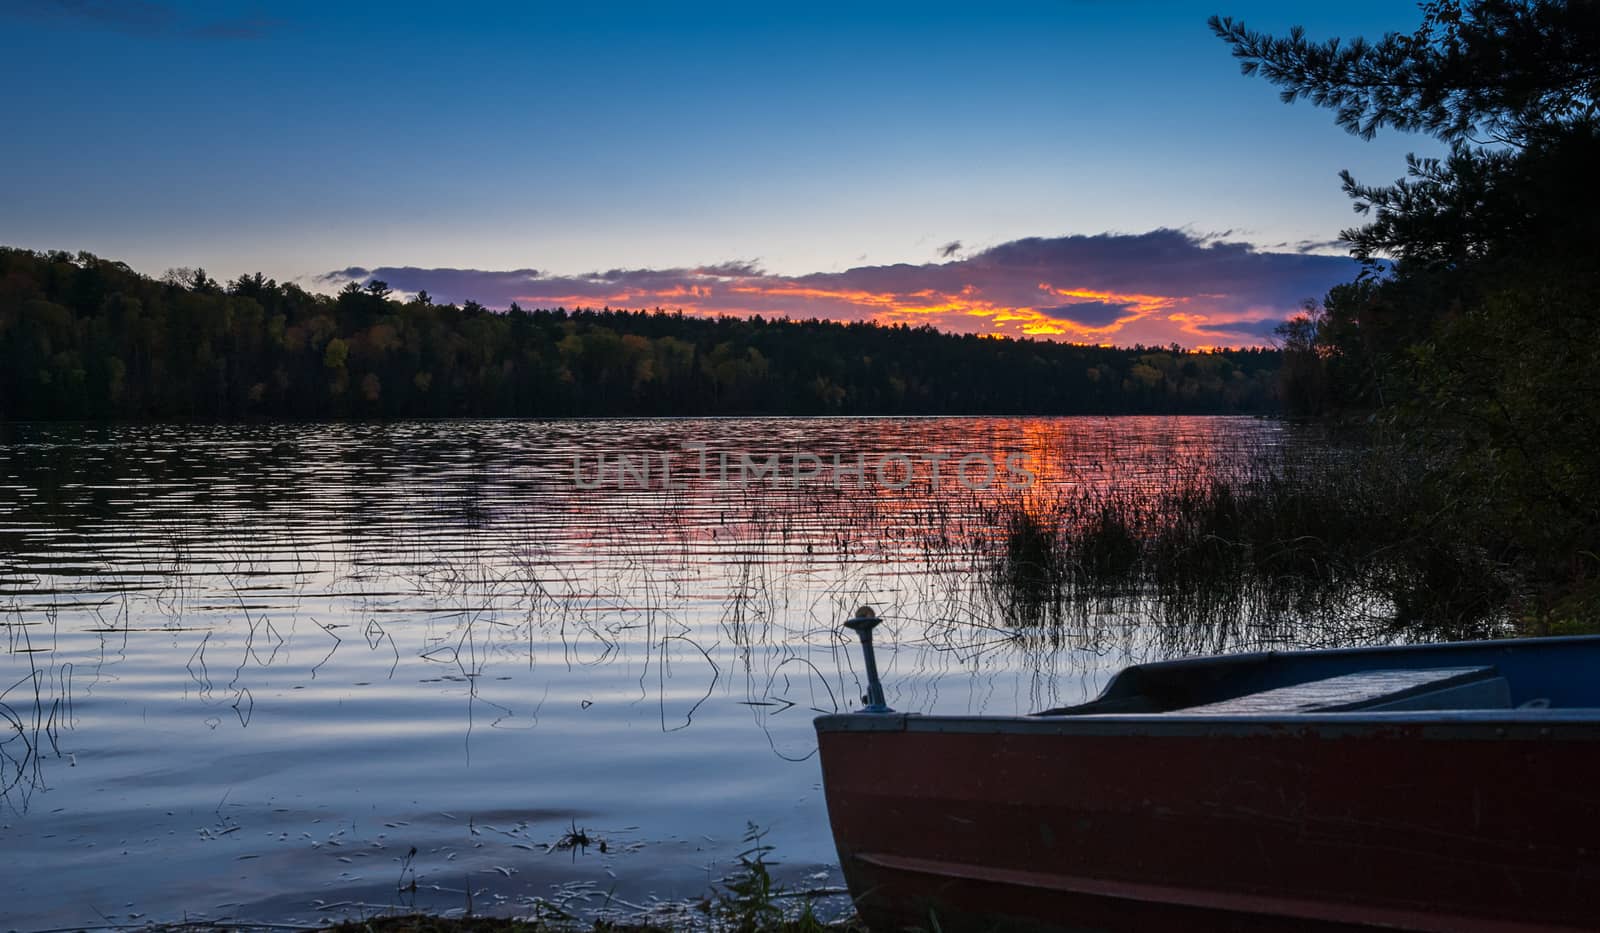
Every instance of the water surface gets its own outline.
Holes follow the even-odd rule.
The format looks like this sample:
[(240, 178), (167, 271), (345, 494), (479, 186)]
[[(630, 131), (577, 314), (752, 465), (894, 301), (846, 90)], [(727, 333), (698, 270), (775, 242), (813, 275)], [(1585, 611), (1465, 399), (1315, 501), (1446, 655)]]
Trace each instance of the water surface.
[[(117, 427), (21, 425), (0, 429), (0, 778), (0, 846), (14, 857), (0, 884), (4, 925), (16, 929), (203, 917), (303, 922), (399, 904), (483, 910), (526, 913), (542, 901), (623, 911), (700, 896), (731, 868), (749, 821), (764, 828), (793, 887), (838, 887), (810, 718), (860, 705), (860, 659), (837, 625), (857, 604), (873, 604), (887, 620), (877, 633), (890, 705), (924, 713), (1016, 714), (1091, 698), (1123, 663), (1193, 651), (1327, 642), (1325, 633), (1247, 624), (1195, 635), (1166, 631), (1146, 613), (1085, 611), (1086, 624), (1044, 635), (1010, 628), (982, 570), (994, 505), (1085, 483), (1144, 490), (1248, 450), (1278, 450), (1300, 442), (1280, 423), (1242, 418), (756, 419)], [(742, 483), (717, 472), (723, 454), (869, 460), (865, 478), (777, 474)], [(596, 474), (600, 456), (664, 454), (678, 471), (664, 478)], [(976, 456), (963, 482), (930, 482), (929, 455)], [(883, 482), (869, 466), (899, 452), (915, 461), (911, 483)], [(1005, 457), (1025, 455), (1039, 481), (1028, 491), (1006, 487)], [(982, 459), (1000, 465), (994, 483), (983, 489)], [(580, 829), (589, 846), (564, 845)]]

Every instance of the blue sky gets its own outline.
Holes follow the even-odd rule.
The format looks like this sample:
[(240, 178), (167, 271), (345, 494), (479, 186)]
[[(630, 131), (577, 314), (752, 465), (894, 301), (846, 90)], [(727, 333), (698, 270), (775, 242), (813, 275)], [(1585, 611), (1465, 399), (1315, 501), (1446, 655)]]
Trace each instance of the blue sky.
[[(1126, 2), (725, 5), (366, 4), (8, 0), (0, 5), (0, 63), (9, 91), (0, 151), (0, 244), (88, 250), (154, 274), (173, 266), (201, 266), (222, 279), (250, 270), (311, 283), (344, 269), (527, 270), (568, 279), (616, 270), (689, 270), (732, 261), (756, 264), (767, 279), (840, 274), (859, 268), (969, 260), (1016, 240), (1182, 231), (1198, 246), (1217, 238), (1274, 254), (1329, 240), (1356, 221), (1335, 177), (1343, 167), (1372, 182), (1397, 178), (1405, 151), (1436, 152), (1434, 141), (1392, 134), (1367, 143), (1339, 131), (1328, 112), (1282, 104), (1266, 82), (1246, 77), (1204, 23), (1210, 13), (1230, 14), (1273, 32), (1301, 23), (1316, 37), (1411, 29), (1420, 15), (1407, 3)], [(1057, 289), (1096, 291), (1077, 279)]]

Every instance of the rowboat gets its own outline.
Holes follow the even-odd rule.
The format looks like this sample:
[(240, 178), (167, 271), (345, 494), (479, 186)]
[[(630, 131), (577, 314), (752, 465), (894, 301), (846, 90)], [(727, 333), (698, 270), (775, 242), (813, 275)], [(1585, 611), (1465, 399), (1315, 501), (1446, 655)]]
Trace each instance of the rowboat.
[(860, 632), (869, 658), (864, 710), (815, 720), (828, 811), (843, 873), (862, 917), (874, 932), (916, 927), (944, 933), (973, 930), (1396, 930), (1498, 933), (1600, 929), (1600, 637), (1582, 636), (1190, 658), (1127, 667), (1091, 702), (1025, 716), (920, 715), (888, 710), (871, 656), (871, 612), (864, 609), (846, 624)]

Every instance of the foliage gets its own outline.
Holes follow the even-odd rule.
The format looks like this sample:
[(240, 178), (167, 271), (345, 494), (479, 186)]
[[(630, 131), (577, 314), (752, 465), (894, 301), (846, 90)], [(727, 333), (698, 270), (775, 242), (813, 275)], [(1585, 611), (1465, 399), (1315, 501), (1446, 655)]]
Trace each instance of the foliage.
[(856, 930), (854, 925), (824, 924), (815, 914), (808, 895), (797, 914), (790, 916), (778, 901), (792, 895), (773, 880), (770, 871), (772, 864), (766, 860), (775, 848), (764, 841), (766, 833), (752, 821), (743, 839), (748, 848), (739, 855), (740, 871), (722, 882), (723, 888), (714, 906), (718, 928), (733, 933), (822, 933), (826, 930)]
[(1431, 0), (1423, 5), (1424, 20), (1412, 35), (1392, 33), (1373, 43), (1363, 39), (1311, 42), (1297, 26), (1285, 38), (1261, 34), (1228, 17), (1211, 17), (1211, 29), (1232, 47), (1245, 75), (1259, 75), (1281, 87), (1284, 102), (1304, 99), (1336, 111), (1338, 124), (1368, 139), (1382, 127), (1427, 133), (1451, 140), (1464, 140), (1483, 132), (1501, 139), (1525, 139), (1554, 121), (1594, 120), (1600, 89), (1600, 7), (1591, 2), (1527, 2), (1523, 0)]
[(666, 933), (662, 928), (651, 925), (622, 927), (599, 923), (591, 925), (572, 922), (553, 922), (542, 919), (530, 920), (496, 917), (469, 916), (448, 918), (423, 914), (388, 914), (357, 921), (348, 921), (323, 928), (328, 933), (592, 933)]
[(1344, 190), (1370, 222), (1343, 235), (1367, 268), (1360, 281), (1332, 290), (1318, 313), (1296, 321), (1285, 347), (1285, 395), (1290, 405), (1314, 413), (1371, 412), (1379, 429), (1398, 440), (1421, 467), (1439, 523), (1525, 573), (1532, 585), (1530, 612), (1534, 617), (1589, 591), (1600, 540), (1600, 368), (1600, 270), (1591, 251), (1600, 238), (1600, 186), (1592, 167), (1600, 162), (1600, 4), (1548, 0), (1473, 0), (1429, 3), (1418, 31), (1373, 42), (1310, 42), (1299, 29), (1282, 39), (1260, 35), (1229, 19), (1213, 19), (1213, 28), (1244, 62), (1244, 69), (1281, 86), (1285, 100), (1304, 99), (1335, 109), (1340, 124), (1367, 137), (1384, 127), (1431, 132), (1452, 145), (1444, 159), (1408, 158), (1407, 176), (1391, 185), (1363, 185), (1345, 173)]
[[(709, 913), (698, 923), (694, 914), (647, 914), (636, 920), (596, 919), (589, 922), (545, 904), (534, 916), (523, 918), (483, 917), (470, 914), (449, 918), (417, 913), (389, 914), (322, 927), (328, 933), (670, 933), (675, 930), (721, 931), (730, 933), (860, 933), (863, 929), (855, 919), (824, 924), (816, 915), (808, 898), (793, 915), (783, 909), (778, 899), (791, 896), (771, 878), (769, 856), (775, 848), (764, 841), (765, 832), (750, 822), (743, 840), (749, 847), (739, 855), (740, 869), (734, 876), (724, 881), (714, 903), (709, 900), (700, 906)], [(211, 929), (212, 925), (202, 924), (199, 928)]]
[(1326, 353), (1318, 338), (1324, 329), (1327, 316), (1323, 308), (1312, 302), (1300, 313), (1277, 327), (1275, 332), (1280, 341), (1283, 358), (1280, 374), (1282, 408), (1290, 416), (1321, 415), (1329, 405)]
[(721, 912), (736, 933), (749, 933), (770, 928), (783, 919), (783, 910), (774, 897), (780, 892), (771, 876), (766, 858), (775, 847), (764, 843), (765, 833), (753, 822), (748, 825), (743, 841), (749, 846), (739, 857), (741, 873), (725, 883), (725, 890), (718, 900)]
[[(707, 928), (691, 923), (673, 922), (619, 922), (607, 920), (581, 922), (574, 919), (544, 918), (529, 919), (474, 916), (445, 917), (423, 914), (386, 914), (358, 921), (347, 921), (319, 928), (306, 926), (307, 931), (320, 930), (324, 933), (674, 933), (678, 931), (701, 933)], [(249, 931), (257, 929), (282, 929), (269, 924), (191, 921), (183, 924), (146, 926), (138, 929), (152, 933), (207, 933), (211, 931)], [(824, 924), (814, 918), (779, 922), (763, 929), (759, 933), (860, 933), (864, 929), (855, 923)]]
[(941, 333), (931, 328), (806, 320), (703, 318), (671, 313), (598, 310), (488, 311), (478, 304), (438, 305), (424, 295), (400, 301), (380, 281), (325, 297), (254, 274), (221, 286), (201, 271), (177, 270), (158, 282), (94, 255), (0, 250), (0, 419), (199, 419), (443, 416), (693, 415), (767, 413), (820, 414), (1258, 412), (1274, 407), (1276, 350), (1185, 352), (1175, 347), (1119, 349)]

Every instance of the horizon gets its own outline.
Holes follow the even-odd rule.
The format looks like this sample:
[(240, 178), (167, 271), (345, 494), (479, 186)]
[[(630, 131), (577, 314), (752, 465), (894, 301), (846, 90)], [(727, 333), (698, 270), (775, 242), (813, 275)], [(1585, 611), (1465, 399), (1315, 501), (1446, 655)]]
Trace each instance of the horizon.
[[(1285, 12), (1270, 3), (1012, 4), (979, 17), (958, 6), (819, 7), (806, 16), (705, 6), (670, 16), (634, 7), (624, 17), (493, 4), (467, 12), (400, 6), (383, 19), (289, 2), (265, 16), (250, 2), (110, 4), (28, 0), (1, 11), (7, 66), (51, 91), (19, 100), (17, 120), (37, 130), (0, 143), (9, 164), (0, 241), (23, 249), (87, 251), (157, 277), (167, 268), (203, 268), (220, 281), (256, 272), (318, 292), (380, 279), (399, 292), (488, 306), (658, 308), (696, 314), (929, 324), (943, 330), (1120, 346), (1269, 346), (1275, 326), (1358, 271), (1335, 237), (1357, 221), (1335, 175), (1345, 167), (1364, 180), (1390, 181), (1404, 152), (1436, 144), (1401, 134), (1362, 142), (1310, 106), (1284, 106), (1271, 89), (1246, 77), (1204, 22), (1214, 12), (1277, 31), (1303, 22), (1313, 35), (1373, 35), (1408, 25), (1410, 4)], [(950, 68), (978, 47), (1006, 52), (1003, 66)]]
[(0, 177), (0, 452), (0, 846), (21, 854), (4, 907), (10, 929), (414, 933), (854, 933), (1268, 928), (1589, 930), (1600, 797), (1586, 767), (1600, 743), (1600, 445), (1600, 3), (1593, 0), (1357, 0), (1318, 10), (1257, 0), (1031, 0), (776, 4), (320, 3), (313, 0), (0, 0), (0, 78), (11, 78)]

